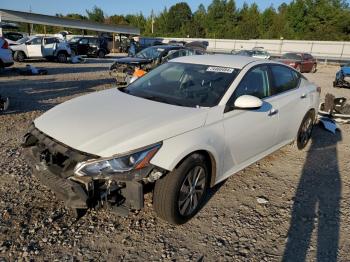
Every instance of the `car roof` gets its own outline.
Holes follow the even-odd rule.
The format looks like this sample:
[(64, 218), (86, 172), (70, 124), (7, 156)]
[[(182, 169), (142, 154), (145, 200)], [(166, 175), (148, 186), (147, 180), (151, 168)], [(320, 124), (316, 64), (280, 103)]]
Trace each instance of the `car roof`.
[(155, 46), (151, 46), (149, 47), (162, 48), (166, 49), (177, 48), (182, 47), (184, 46), (174, 45), (153, 45)]
[(226, 54), (216, 54), (212, 55), (202, 55), (186, 56), (177, 58), (170, 61), (168, 62), (179, 62), (181, 63), (200, 64), (218, 66), (235, 68), (240, 69), (244, 68), (246, 65), (252, 63), (252, 62), (261, 61), (261, 59), (252, 57), (242, 56), (238, 56)]

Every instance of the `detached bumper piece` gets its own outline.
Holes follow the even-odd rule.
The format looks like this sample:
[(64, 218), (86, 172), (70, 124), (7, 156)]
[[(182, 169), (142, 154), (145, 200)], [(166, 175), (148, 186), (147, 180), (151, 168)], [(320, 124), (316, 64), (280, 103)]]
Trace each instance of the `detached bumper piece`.
[(138, 210), (143, 208), (144, 199), (143, 194), (143, 181), (149, 174), (152, 168), (152, 166), (136, 173), (128, 173), (102, 178), (96, 178), (85, 176), (75, 176), (74, 169), (77, 163), (91, 159), (98, 159), (99, 157), (75, 150), (64, 145), (36, 129), (33, 124), (24, 138), (23, 146), (26, 150), (26, 156), (28, 164), (32, 167), (33, 173), (42, 183), (50, 188), (55, 193), (57, 197), (64, 201), (66, 206), (78, 210), (92, 208), (98, 209), (103, 207), (121, 215), (127, 215), (130, 209)]
[(9, 102), (9, 98), (5, 98), (1, 97), (1, 94), (0, 97), (0, 112), (2, 111), (6, 111), (8, 109), (10, 101)]

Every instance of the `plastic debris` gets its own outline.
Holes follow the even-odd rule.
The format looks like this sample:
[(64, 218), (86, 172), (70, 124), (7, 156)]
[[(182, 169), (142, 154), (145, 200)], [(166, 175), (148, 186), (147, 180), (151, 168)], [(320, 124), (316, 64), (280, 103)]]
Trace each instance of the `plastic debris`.
[(320, 123), (322, 123), (324, 128), (328, 131), (333, 132), (331, 133), (335, 134), (337, 129), (340, 130), (339, 126), (337, 124), (334, 120), (329, 118), (330, 117), (320, 117), (319, 120)]
[(85, 58), (84, 60), (81, 56), (71, 56), (70, 61), (71, 59), (71, 63), (75, 64), (77, 63), (81, 63), (85, 62)]
[(265, 204), (269, 202), (269, 200), (267, 198), (263, 197), (258, 197), (257, 200), (258, 203), (261, 204)]

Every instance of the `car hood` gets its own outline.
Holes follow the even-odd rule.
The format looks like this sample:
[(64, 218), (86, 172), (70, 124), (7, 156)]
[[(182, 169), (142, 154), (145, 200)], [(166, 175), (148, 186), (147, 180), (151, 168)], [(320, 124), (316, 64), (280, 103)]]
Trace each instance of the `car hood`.
[(57, 106), (42, 115), (34, 121), (36, 128), (58, 141), (68, 146), (81, 151), (103, 157), (107, 157), (153, 144), (203, 126), (205, 122), (208, 109), (202, 108), (193, 108), (177, 106), (153, 101), (129, 95), (122, 92), (117, 89), (110, 89), (105, 91), (97, 92), (79, 97), (68, 101)]

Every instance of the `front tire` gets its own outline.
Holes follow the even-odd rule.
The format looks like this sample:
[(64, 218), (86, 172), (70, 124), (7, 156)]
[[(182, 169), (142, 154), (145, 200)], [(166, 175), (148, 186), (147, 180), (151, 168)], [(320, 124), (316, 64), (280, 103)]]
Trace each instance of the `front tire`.
[(185, 223), (198, 213), (202, 206), (207, 194), (209, 185), (209, 170), (203, 155), (196, 153), (186, 158), (176, 169), (156, 182), (153, 194), (153, 207), (158, 216), (163, 219), (172, 224), (179, 225)]
[(98, 58), (104, 58), (105, 56), (105, 52), (103, 50), (99, 50), (101, 51), (98, 51)]
[(313, 66), (311, 70), (311, 73), (316, 73), (317, 69), (317, 65), (315, 64), (313, 64)]
[(298, 149), (301, 150), (303, 150), (307, 145), (311, 137), (313, 129), (314, 121), (314, 116), (315, 118), (313, 111), (309, 111), (304, 117), (302, 122), (300, 126), (298, 131), (296, 144)]
[(59, 53), (58, 53), (57, 57), (57, 61), (60, 63), (66, 63), (67, 61), (67, 55), (63, 52)]

